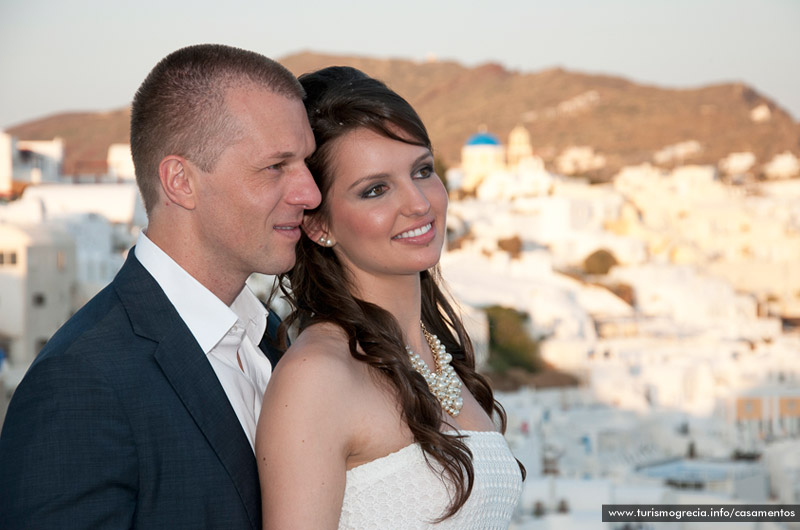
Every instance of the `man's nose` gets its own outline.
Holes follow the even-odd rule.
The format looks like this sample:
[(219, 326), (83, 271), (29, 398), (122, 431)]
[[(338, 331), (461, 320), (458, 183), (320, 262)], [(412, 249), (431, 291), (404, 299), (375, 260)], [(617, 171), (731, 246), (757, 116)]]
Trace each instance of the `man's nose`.
[(292, 180), (292, 187), (288, 197), (288, 201), (293, 204), (301, 205), (306, 209), (313, 209), (320, 205), (321, 199), (321, 194), (308, 168), (304, 164), (302, 168), (298, 169), (297, 173)]

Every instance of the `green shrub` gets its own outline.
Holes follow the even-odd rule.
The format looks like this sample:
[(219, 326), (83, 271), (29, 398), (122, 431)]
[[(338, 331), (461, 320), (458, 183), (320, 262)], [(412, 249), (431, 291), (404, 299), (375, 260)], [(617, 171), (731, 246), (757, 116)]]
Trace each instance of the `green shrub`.
[(539, 372), (544, 366), (539, 353), (539, 343), (530, 336), (526, 328), (527, 314), (514, 309), (498, 306), (491, 306), (485, 309), (489, 322), (489, 365), (494, 372), (501, 373), (513, 367), (521, 368), (529, 372)]

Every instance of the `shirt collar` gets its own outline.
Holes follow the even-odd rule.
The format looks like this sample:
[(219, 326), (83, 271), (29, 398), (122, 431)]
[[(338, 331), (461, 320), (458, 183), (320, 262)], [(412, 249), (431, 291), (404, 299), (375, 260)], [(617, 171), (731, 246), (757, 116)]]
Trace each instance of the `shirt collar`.
[(231, 305), (230, 308), (237, 316), (239, 321), (244, 325), (246, 332), (252, 343), (257, 346), (261, 341), (267, 326), (267, 318), (268, 310), (246, 284), (243, 289)]
[(244, 325), (249, 338), (255, 345), (259, 344), (266, 328), (267, 310), (246, 284), (229, 307), (181, 267), (141, 231), (138, 237), (134, 251), (136, 257), (157, 282), (205, 353), (208, 354), (238, 320)]

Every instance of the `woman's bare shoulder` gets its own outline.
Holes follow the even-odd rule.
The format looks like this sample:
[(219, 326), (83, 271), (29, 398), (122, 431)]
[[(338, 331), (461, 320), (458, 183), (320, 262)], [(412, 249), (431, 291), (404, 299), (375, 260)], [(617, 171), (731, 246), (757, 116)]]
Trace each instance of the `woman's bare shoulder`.
[(334, 324), (323, 323), (313, 325), (302, 332), (293, 342), (291, 346), (285, 353), (275, 368), (269, 383), (278, 390), (292, 394), (299, 392), (316, 392), (318, 385), (324, 385), (324, 388), (347, 388), (354, 378), (358, 378), (363, 366), (351, 356), (344, 331)]
[(349, 351), (347, 339), (344, 331), (336, 325), (328, 323), (321, 323), (308, 327), (297, 337), (278, 363), (277, 368), (290, 367), (295, 370), (310, 367), (346, 369), (351, 363), (352, 357)]
[(279, 439), (301, 433), (306, 438), (311, 430), (327, 438), (327, 442), (336, 445), (338, 451), (347, 452), (354, 424), (357, 423), (364, 388), (357, 374), (361, 364), (350, 356), (344, 333), (336, 325), (320, 324), (306, 329), (293, 343), (278, 363), (271, 377), (264, 397), (259, 428), (262, 439)]

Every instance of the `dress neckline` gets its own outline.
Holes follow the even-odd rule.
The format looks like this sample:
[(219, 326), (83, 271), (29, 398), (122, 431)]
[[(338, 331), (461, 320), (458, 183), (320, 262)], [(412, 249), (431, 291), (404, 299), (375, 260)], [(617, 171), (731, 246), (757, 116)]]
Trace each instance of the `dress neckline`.
[[(354, 467), (346, 471), (348, 475), (357, 470), (362, 470), (367, 466), (389, 461), (395, 459), (404, 454), (414, 449), (421, 449), (418, 442), (413, 442), (397, 450), (377, 458)], [(484, 435), (498, 435), (503, 437), (503, 434), (497, 431), (462, 430), (449, 430), (447, 431), (442, 431), (446, 434), (453, 434), (453, 433), (466, 435), (467, 440), (471, 437), (478, 437)]]

